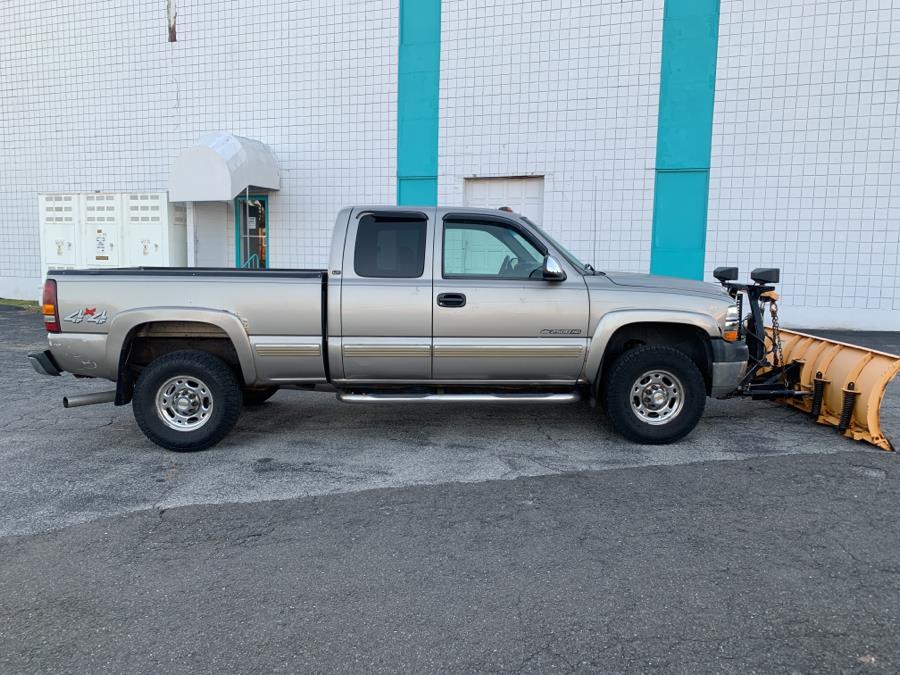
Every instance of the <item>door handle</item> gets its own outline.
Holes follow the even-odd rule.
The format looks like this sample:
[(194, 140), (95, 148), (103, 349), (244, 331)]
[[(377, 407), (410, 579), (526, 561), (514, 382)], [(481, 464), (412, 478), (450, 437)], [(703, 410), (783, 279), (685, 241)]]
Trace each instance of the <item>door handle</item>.
[(437, 304), (442, 307), (455, 308), (464, 307), (466, 304), (466, 296), (461, 293), (442, 293), (437, 296)]

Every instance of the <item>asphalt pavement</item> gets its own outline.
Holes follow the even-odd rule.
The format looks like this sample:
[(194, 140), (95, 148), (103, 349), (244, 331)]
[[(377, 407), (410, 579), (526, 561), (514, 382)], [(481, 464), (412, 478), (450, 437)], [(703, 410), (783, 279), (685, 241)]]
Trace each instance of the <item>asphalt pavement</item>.
[[(847, 440), (785, 407), (742, 401), (711, 402), (699, 428), (682, 443), (664, 447), (627, 445), (609, 432), (600, 414), (588, 406), (346, 406), (323, 394), (281, 392), (259, 410), (247, 410), (227, 440), (208, 452), (185, 455), (164, 452), (141, 437), (128, 409), (104, 405), (63, 411), (61, 395), (104, 388), (97, 383), (36, 376), (22, 354), (43, 345), (39, 316), (30, 311), (1, 311), (0, 316), (0, 461), (0, 672), (508, 671), (699, 672), (896, 672), (900, 667), (900, 643), (895, 636), (900, 603), (897, 509), (900, 475), (896, 457)], [(886, 426), (898, 430), (900, 399), (895, 382), (885, 402)], [(853, 334), (852, 340), (891, 350), (897, 334)]]

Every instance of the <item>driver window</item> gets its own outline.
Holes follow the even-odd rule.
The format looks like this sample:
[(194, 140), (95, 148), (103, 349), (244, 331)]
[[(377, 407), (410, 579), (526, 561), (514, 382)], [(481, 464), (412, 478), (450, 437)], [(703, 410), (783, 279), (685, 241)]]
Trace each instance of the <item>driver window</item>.
[(443, 241), (443, 276), (447, 278), (470, 277), (491, 277), (503, 279), (526, 279), (542, 267), (543, 257), (539, 250), (512, 228), (501, 225), (484, 223), (457, 223), (445, 222)]

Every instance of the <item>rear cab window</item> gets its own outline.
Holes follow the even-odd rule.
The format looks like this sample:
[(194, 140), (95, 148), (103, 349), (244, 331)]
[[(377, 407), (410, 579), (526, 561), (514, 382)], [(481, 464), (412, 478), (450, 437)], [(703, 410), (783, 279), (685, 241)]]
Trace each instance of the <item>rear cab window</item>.
[(418, 278), (423, 275), (425, 263), (427, 230), (427, 220), (420, 218), (385, 217), (365, 215), (360, 220), (357, 232), (354, 255), (354, 272), (358, 277), (379, 278)]

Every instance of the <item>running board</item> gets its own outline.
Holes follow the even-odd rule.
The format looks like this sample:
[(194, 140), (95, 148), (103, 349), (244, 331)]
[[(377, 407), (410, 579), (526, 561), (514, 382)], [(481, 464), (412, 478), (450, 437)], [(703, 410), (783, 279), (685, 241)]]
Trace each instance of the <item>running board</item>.
[(441, 403), (452, 402), (472, 403), (477, 402), (502, 403), (565, 403), (578, 401), (582, 398), (578, 392), (563, 393), (507, 394), (473, 393), (447, 394), (408, 394), (356, 393), (338, 392), (337, 397), (341, 402), (356, 403), (430, 402), (437, 402)]

